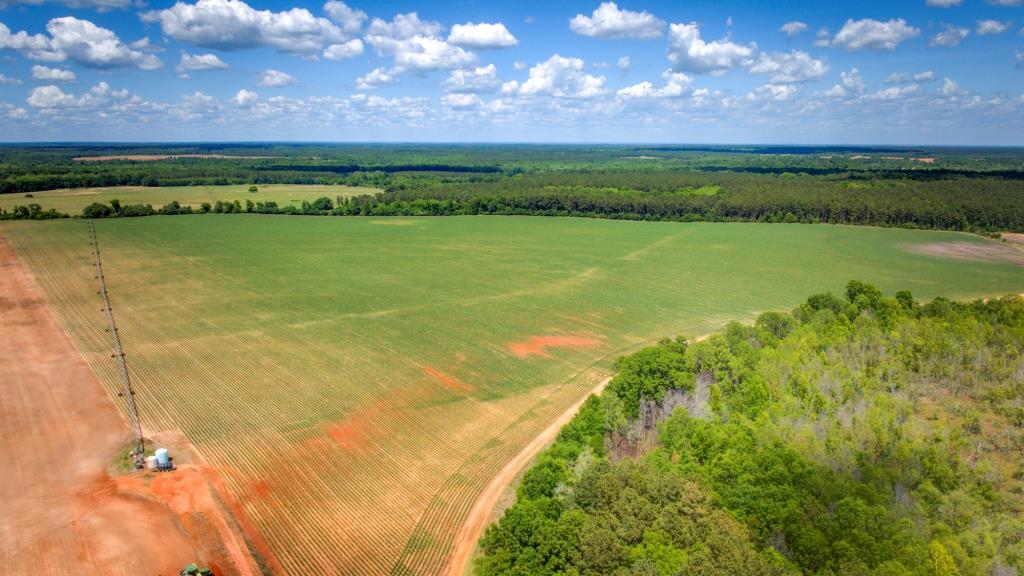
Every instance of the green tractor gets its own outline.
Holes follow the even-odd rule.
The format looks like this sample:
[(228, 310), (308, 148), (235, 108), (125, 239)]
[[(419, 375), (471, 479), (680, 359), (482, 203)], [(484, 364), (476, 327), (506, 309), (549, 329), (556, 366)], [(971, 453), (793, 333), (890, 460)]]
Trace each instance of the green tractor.
[(202, 568), (198, 567), (196, 563), (191, 563), (179, 572), (180, 576), (213, 576), (213, 572), (208, 568)]

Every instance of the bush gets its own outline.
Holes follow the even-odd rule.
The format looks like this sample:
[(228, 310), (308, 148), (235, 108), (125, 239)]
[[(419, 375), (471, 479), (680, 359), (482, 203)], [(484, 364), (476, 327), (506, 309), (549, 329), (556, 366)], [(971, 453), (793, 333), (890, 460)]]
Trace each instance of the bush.
[(111, 208), (105, 204), (99, 203), (92, 203), (84, 208), (82, 212), (82, 217), (89, 219), (106, 218), (111, 216), (112, 212)]
[(258, 192), (258, 187), (254, 185), (250, 185), (252, 186), (249, 186), (248, 191), (250, 193), (254, 193)]

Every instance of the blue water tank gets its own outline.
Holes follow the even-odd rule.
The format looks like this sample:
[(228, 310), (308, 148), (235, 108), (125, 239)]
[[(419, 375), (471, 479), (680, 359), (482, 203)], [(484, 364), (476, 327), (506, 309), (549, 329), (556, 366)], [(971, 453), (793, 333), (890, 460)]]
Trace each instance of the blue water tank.
[(155, 452), (156, 464), (158, 469), (165, 469), (170, 467), (170, 460), (168, 450), (164, 448), (158, 448)]

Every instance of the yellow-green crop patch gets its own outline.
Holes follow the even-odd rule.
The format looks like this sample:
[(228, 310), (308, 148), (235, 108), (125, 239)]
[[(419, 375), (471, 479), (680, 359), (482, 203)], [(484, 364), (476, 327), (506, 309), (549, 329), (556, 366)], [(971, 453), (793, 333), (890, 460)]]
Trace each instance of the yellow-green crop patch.
[(363, 194), (372, 194), (381, 191), (374, 188), (332, 185), (272, 184), (257, 185), (257, 192), (249, 192), (250, 185), (198, 186), (147, 187), (141, 186), (125, 186), (52, 190), (32, 193), (29, 198), (24, 194), (0, 194), (0, 208), (10, 211), (14, 206), (35, 203), (41, 205), (44, 210), (52, 208), (60, 212), (76, 215), (86, 206), (95, 202), (108, 203), (113, 199), (119, 200), (122, 205), (135, 204), (150, 204), (156, 209), (172, 201), (198, 209), (202, 203), (229, 202), (238, 201), (244, 206), (246, 201), (259, 202), (275, 201), (281, 207), (291, 205), (300, 206), (303, 201), (311, 201), (325, 196), (334, 201), (338, 196), (347, 197)]
[[(909, 248), (955, 242), (993, 245), (994, 241), (958, 233), (818, 225), (670, 223), (522, 217), (398, 218), (392, 227), (386, 218), (197, 215), (96, 221), (112, 303), (117, 315), (146, 430), (181, 428), (224, 479), (228, 488), (289, 574), (436, 574), (442, 571), (462, 520), (489, 479), (543, 427), (608, 375), (615, 357), (667, 334), (705, 334), (728, 320), (748, 320), (762, 310), (791, 308), (815, 291), (841, 291), (848, 279), (861, 279), (887, 290), (910, 289), (918, 296), (978, 297), (1024, 291), (1024, 267), (1002, 262), (954, 259)], [(54, 314), (113, 394), (119, 386), (93, 278), (86, 221), (63, 220), (46, 222), (3, 222), (0, 229), (38, 281)]]

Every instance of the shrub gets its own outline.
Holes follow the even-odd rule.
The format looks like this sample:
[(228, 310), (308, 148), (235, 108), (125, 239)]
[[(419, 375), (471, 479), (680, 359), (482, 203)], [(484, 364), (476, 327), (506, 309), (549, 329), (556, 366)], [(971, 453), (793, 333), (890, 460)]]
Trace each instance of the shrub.
[(98, 218), (108, 218), (112, 213), (111, 208), (105, 204), (99, 203), (92, 203), (84, 208), (82, 212), (83, 218), (91, 219)]

